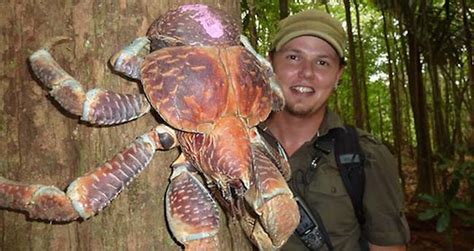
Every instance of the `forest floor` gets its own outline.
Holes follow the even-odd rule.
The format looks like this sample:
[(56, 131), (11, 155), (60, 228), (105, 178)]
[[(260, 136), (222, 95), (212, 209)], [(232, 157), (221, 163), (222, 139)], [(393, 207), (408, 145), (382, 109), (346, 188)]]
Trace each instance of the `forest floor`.
[[(417, 219), (416, 214), (411, 214), (410, 211), (407, 215), (411, 232), (411, 240), (408, 246), (408, 250), (428, 250), (432, 251), (443, 250), (449, 250), (448, 243), (445, 233), (438, 233), (436, 230), (436, 222), (431, 222), (421, 221)], [(474, 227), (468, 227), (463, 225), (459, 220), (455, 220), (453, 232), (453, 251), (474, 251)]]
[(407, 205), (406, 206), (407, 210), (406, 214), (411, 233), (411, 239), (408, 246), (408, 250), (420, 251), (425, 250), (436, 251), (440, 250), (469, 251), (474, 251), (474, 225), (469, 226), (465, 224), (458, 218), (453, 218), (453, 247), (450, 249), (448, 242), (446, 233), (440, 233), (436, 231), (436, 220), (424, 221), (419, 220), (417, 216), (421, 211), (419, 200), (416, 199), (415, 188), (416, 190), (416, 164), (405, 163), (403, 170), (405, 176)]

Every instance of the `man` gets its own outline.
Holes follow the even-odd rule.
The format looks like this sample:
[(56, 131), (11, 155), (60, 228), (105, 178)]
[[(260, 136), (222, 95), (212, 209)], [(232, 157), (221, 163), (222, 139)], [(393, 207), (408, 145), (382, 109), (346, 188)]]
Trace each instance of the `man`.
[[(335, 159), (334, 151), (330, 148), (322, 152), (314, 146), (318, 139), (328, 134), (332, 129), (345, 127), (339, 117), (328, 109), (328, 99), (336, 89), (344, 69), (344, 54), (345, 33), (340, 23), (326, 13), (314, 10), (308, 10), (282, 20), (271, 47), (270, 59), (286, 100), (286, 106), (283, 111), (272, 114), (261, 127), (267, 140), (276, 146), (277, 140), (288, 154), (293, 176), (289, 182), (295, 194), (303, 198), (311, 211), (319, 213), (327, 231), (334, 250), (360, 250), (363, 245), (359, 244), (359, 239), (363, 238), (371, 250), (406, 250), (405, 245), (409, 239), (409, 230), (403, 211), (403, 196), (399, 182), (399, 177), (395, 160), (386, 147), (363, 130), (358, 130), (360, 146), (364, 155), (365, 189), (363, 200), (365, 222), (362, 227), (358, 222), (349, 196), (340, 175)], [(282, 250), (307, 250), (304, 244), (294, 233)], [(309, 171), (311, 163), (318, 153), (317, 169)]]

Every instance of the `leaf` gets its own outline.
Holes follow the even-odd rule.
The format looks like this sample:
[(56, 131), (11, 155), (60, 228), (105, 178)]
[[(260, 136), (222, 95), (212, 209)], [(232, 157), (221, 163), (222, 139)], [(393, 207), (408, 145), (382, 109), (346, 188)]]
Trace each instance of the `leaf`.
[(472, 206), (467, 203), (462, 201), (458, 199), (454, 199), (450, 202), (451, 208), (458, 210), (468, 210), (472, 209)]
[(423, 221), (429, 220), (433, 218), (440, 213), (438, 209), (431, 209), (431, 208), (426, 210), (425, 211), (418, 214), (418, 219), (422, 220)]
[(437, 232), (441, 233), (445, 231), (450, 224), (451, 219), (451, 215), (449, 211), (444, 211), (441, 215), (437, 222), (436, 228)]
[(436, 197), (428, 194), (422, 193), (424, 194), (419, 194), (418, 197), (419, 199), (427, 202), (433, 205), (436, 205), (437, 204), (439, 199)]

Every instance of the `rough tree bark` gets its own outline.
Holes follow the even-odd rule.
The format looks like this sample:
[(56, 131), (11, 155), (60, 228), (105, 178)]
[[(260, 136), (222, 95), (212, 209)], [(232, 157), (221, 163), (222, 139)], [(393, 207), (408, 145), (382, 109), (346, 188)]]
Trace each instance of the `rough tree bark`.
[[(149, 114), (140, 119), (124, 125), (105, 127), (95, 127), (82, 123), (58, 107), (56, 103), (47, 97), (47, 92), (33, 78), (27, 63), (27, 57), (54, 36), (69, 36), (73, 41), (53, 47), (52, 53), (61, 65), (88, 89), (98, 86), (119, 92), (132, 93), (140, 91), (135, 83), (130, 83), (111, 73), (107, 63), (110, 56), (137, 37), (145, 34), (148, 27), (155, 18), (168, 9), (182, 4), (197, 1), (151, 1), (147, 0), (95, 1), (91, 0), (77, 1), (45, 0), (39, 1), (27, 0), (21, 1), (5, 0), (0, 9), (0, 109), (0, 175), (11, 180), (57, 186), (63, 189), (74, 179), (104, 162), (126, 146), (136, 137), (146, 132), (156, 124), (156, 114)], [(170, 172), (169, 166), (177, 156), (177, 151), (158, 152), (148, 168), (105, 210), (89, 220), (64, 224), (54, 224), (27, 220), (24, 215), (16, 212), (0, 210), (0, 250), (179, 250), (180, 248), (172, 238), (165, 224), (163, 199)], [(251, 250), (239, 228), (223, 220), (220, 235), (223, 249)], [(203, 2), (217, 6), (228, 11), (240, 21), (239, 2), (231, 0), (208, 0)]]

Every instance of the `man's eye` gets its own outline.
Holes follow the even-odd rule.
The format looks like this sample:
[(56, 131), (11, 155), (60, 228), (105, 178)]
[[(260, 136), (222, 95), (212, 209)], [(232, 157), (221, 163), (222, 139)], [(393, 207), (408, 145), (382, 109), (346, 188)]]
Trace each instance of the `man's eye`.
[(328, 64), (328, 62), (323, 60), (318, 60), (317, 63), (318, 65), (327, 66)]
[(297, 60), (298, 58), (298, 56), (294, 55), (288, 55), (287, 58), (291, 60)]

